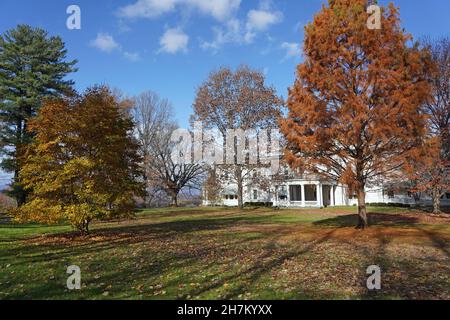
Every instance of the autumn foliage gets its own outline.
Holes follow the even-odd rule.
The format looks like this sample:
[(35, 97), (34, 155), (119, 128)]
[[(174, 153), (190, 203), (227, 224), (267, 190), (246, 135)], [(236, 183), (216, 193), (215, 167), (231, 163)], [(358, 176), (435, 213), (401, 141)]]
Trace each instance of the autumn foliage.
[[(258, 130), (275, 127), (278, 118), (284, 105), (283, 99), (277, 96), (275, 89), (265, 83), (265, 75), (261, 72), (253, 69), (243, 64), (234, 71), (229, 68), (223, 67), (209, 75), (208, 79), (199, 87), (193, 106), (194, 114), (190, 121), (200, 121), (206, 129), (217, 129), (225, 142), (228, 130)], [(260, 163), (254, 165), (247, 163), (238, 163), (237, 140), (233, 151), (235, 156), (234, 164), (216, 166), (223, 172), (237, 185), (238, 206), (243, 210), (244, 204), (243, 195), (245, 184), (258, 168), (265, 167)], [(257, 181), (252, 181), (253, 186)]]
[(416, 193), (424, 193), (432, 197), (433, 203), (433, 213), (440, 214), (441, 212), (440, 204), (441, 198), (450, 188), (450, 79), (450, 40), (447, 38), (443, 38), (433, 42), (426, 40), (424, 44), (425, 49), (429, 51), (433, 62), (433, 67), (429, 71), (429, 80), (432, 90), (432, 98), (424, 104), (423, 113), (428, 117), (428, 126), (429, 130), (428, 135), (421, 149), (416, 151), (420, 153), (420, 161), (417, 161), (418, 157), (414, 157), (409, 161), (405, 171), (408, 173), (407, 177), (410, 181), (412, 191)]
[(392, 4), (387, 8), (382, 8), (382, 29), (370, 31), (367, 26), (366, 0), (334, 0), (314, 17), (314, 21), (305, 27), (304, 62), (298, 66), (296, 82), (290, 90), (288, 103), (289, 115), (281, 121), (282, 130), (288, 141), (287, 159), (292, 166), (320, 174), (325, 177), (335, 179), (347, 185), (358, 196), (359, 227), (363, 228), (368, 225), (365, 203), (365, 188), (382, 177), (386, 179), (399, 172), (405, 162), (405, 158), (419, 144), (426, 132), (425, 118), (420, 111), (421, 105), (430, 98), (430, 88), (425, 76), (428, 63), (428, 55), (414, 46), (408, 46), (411, 37), (401, 30), (398, 10)]
[(134, 206), (133, 195), (140, 193), (140, 184), (136, 182), (139, 172), (137, 151), (138, 147), (131, 135), (133, 123), (127, 116), (120, 101), (105, 87), (96, 87), (88, 90), (84, 95), (59, 99), (46, 100), (37, 117), (30, 122), (29, 129), (36, 135), (34, 141), (27, 151), (25, 156), (22, 160), (21, 181), (27, 190), (31, 191), (29, 201), (17, 210), (14, 217), (20, 221), (35, 221), (43, 223), (56, 223), (62, 220), (68, 220), (74, 227), (83, 232), (88, 232), (90, 222), (97, 218), (108, 218), (132, 213)]
[(440, 199), (450, 188), (450, 180), (449, 176), (450, 170), (450, 161), (444, 157), (443, 152), (442, 140), (436, 135), (425, 140), (421, 148), (417, 148), (412, 154), (409, 162), (408, 160), (403, 170), (407, 173), (406, 177), (409, 181), (411, 192), (419, 194), (425, 194), (431, 197), (433, 202), (433, 214), (440, 214)]

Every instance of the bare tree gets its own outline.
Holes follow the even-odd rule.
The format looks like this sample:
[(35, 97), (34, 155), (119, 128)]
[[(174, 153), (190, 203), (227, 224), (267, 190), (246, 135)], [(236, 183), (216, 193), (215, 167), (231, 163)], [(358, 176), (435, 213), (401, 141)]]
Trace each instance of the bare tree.
[(432, 197), (433, 203), (433, 213), (440, 214), (440, 207), (441, 197), (449, 190), (450, 186), (449, 170), (450, 164), (450, 53), (450, 39), (447, 37), (434, 41), (427, 38), (423, 41), (425, 48), (427, 48), (431, 56), (434, 66), (430, 72), (429, 80), (432, 90), (432, 98), (423, 105), (423, 112), (428, 116), (429, 128), (429, 135), (425, 144), (422, 156), (423, 161), (414, 163), (410, 168), (413, 177), (411, 180), (414, 187), (412, 191), (424, 191)]
[(133, 116), (135, 123), (136, 136), (141, 146), (140, 151), (143, 160), (144, 174), (143, 179), (146, 186), (146, 190), (144, 198), (144, 203), (146, 207), (151, 206), (153, 199), (160, 196), (161, 188), (157, 185), (151, 177), (149, 164), (151, 161), (152, 155), (152, 147), (155, 143), (158, 136), (158, 132), (164, 128), (172, 124), (171, 120), (172, 106), (168, 100), (160, 98), (158, 94), (152, 91), (148, 91), (141, 94), (134, 99)]
[[(277, 121), (283, 101), (277, 96), (274, 88), (266, 85), (264, 74), (259, 71), (253, 70), (246, 66), (241, 66), (234, 72), (227, 67), (211, 73), (207, 81), (200, 86), (193, 106), (194, 114), (190, 121), (201, 121), (205, 129), (217, 129), (226, 142), (227, 130), (258, 130), (277, 126)], [(238, 143), (248, 143), (244, 141), (239, 141), (236, 137), (234, 146), (235, 152), (235, 159), (234, 164), (221, 165), (219, 170), (228, 172), (229, 179), (233, 180), (237, 185), (239, 207), (243, 209), (243, 191), (245, 182), (259, 166), (237, 161), (239, 157), (237, 153)]]
[(163, 193), (170, 197), (172, 205), (177, 206), (179, 193), (184, 188), (189, 189), (198, 188), (199, 184), (199, 180), (203, 172), (203, 167), (197, 164), (178, 164), (173, 162), (172, 155), (175, 146), (171, 139), (172, 132), (178, 128), (173, 119), (172, 106), (168, 100), (160, 98), (158, 94), (150, 91), (142, 94), (135, 99), (135, 104), (133, 110), (133, 114), (136, 124), (136, 135), (141, 145), (141, 153), (143, 158), (144, 174), (143, 178), (146, 184), (146, 195), (144, 201), (147, 206), (151, 206), (154, 200), (160, 200)]
[(443, 148), (446, 147), (444, 151), (444, 156), (448, 157), (449, 147), (448, 145), (450, 136), (450, 51), (450, 39), (446, 37), (436, 41), (428, 40), (430, 39), (424, 41), (425, 46), (428, 48), (433, 61), (436, 65), (435, 71), (431, 73), (430, 81), (432, 85), (433, 93), (433, 98), (429, 102), (425, 104), (425, 110), (429, 117), (431, 132), (434, 136), (441, 137)]
[(174, 161), (172, 154), (176, 148), (176, 144), (172, 139), (172, 134), (178, 127), (172, 123), (166, 126), (160, 128), (152, 142), (150, 150), (150, 160), (148, 164), (149, 175), (153, 185), (157, 185), (165, 191), (170, 196), (172, 206), (178, 206), (178, 196), (183, 189), (187, 189), (190, 191), (193, 189), (200, 190), (200, 185), (205, 171), (204, 166), (198, 163), (183, 163)]

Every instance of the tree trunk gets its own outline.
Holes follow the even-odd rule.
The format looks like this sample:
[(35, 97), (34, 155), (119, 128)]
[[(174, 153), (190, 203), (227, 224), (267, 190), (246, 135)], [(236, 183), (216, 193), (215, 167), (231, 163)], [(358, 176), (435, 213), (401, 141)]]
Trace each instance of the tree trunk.
[(80, 223), (76, 225), (76, 226), (80, 232), (81, 235), (84, 236), (89, 234), (89, 226), (91, 219), (85, 219)]
[(26, 196), (27, 196), (26, 192), (23, 188), (20, 182), (19, 177), (19, 169), (16, 169), (14, 173), (13, 182), (14, 183), (13, 188), (14, 196), (17, 202), (18, 207), (20, 207), (26, 203)]
[(150, 207), (149, 194), (147, 182), (147, 178), (144, 174), (144, 187), (143, 198), (144, 208), (148, 208)]
[(433, 210), (433, 214), (439, 215), (441, 214), (441, 210), (440, 206), (441, 202), (440, 192), (437, 190), (433, 190)]
[(238, 190), (237, 189), (238, 197), (238, 208), (242, 210), (244, 209), (243, 196), (243, 185), (242, 172), (242, 168), (238, 165), (236, 169), (236, 178)]
[(172, 200), (171, 206), (174, 207), (178, 207), (178, 201), (177, 196), (178, 198), (178, 193), (174, 192), (173, 192), (171, 196)]
[(89, 234), (89, 228), (90, 220), (86, 219), (85, 222), (85, 233), (88, 234)]
[(363, 230), (369, 226), (368, 223), (367, 212), (365, 198), (366, 195), (364, 186), (361, 186), (358, 191), (358, 223), (357, 228), (359, 229), (363, 229)]

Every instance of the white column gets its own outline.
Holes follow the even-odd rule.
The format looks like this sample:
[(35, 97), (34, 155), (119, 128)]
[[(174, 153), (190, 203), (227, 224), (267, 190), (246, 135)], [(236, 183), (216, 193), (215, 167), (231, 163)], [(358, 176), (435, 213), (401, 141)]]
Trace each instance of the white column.
[(277, 190), (281, 187), (276, 188), (274, 189), (274, 193), (273, 206), (277, 207), (278, 206), (278, 202), (279, 196), (278, 197), (279, 190)]
[(290, 206), (291, 197), (290, 199), (290, 185), (288, 184), (286, 184), (287, 194), (287, 202)]
[(331, 185), (330, 196), (330, 206), (335, 206), (334, 195), (335, 197), (334, 190), (334, 185)]
[(316, 188), (317, 192), (317, 202), (319, 207), (322, 207), (323, 206), (322, 195), (322, 191), (321, 184), (319, 183)]
[(306, 207), (305, 198), (305, 185), (303, 184), (301, 184), (301, 191), (302, 203), (302, 207)]

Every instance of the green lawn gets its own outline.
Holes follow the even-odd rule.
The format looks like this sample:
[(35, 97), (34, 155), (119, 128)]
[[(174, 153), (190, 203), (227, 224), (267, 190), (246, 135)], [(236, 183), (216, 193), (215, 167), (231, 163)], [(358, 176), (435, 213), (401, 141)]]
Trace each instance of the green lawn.
[[(382, 299), (450, 299), (450, 218), (436, 218), (422, 212), (395, 208), (370, 208), (372, 228), (365, 231), (354, 230), (356, 219), (354, 207), (348, 208), (292, 210), (248, 209), (241, 212), (235, 209), (205, 208), (148, 210), (140, 212), (134, 220), (93, 224), (91, 236), (81, 238), (66, 225), (50, 226), (0, 224), (0, 299)], [(370, 292), (365, 288), (367, 266), (376, 264), (382, 268), (382, 291)], [(70, 265), (77, 265), (81, 268), (82, 290), (69, 291), (66, 287), (66, 268)]]

